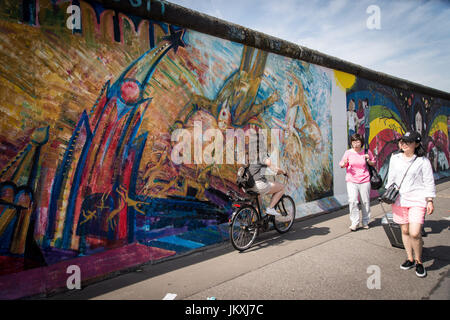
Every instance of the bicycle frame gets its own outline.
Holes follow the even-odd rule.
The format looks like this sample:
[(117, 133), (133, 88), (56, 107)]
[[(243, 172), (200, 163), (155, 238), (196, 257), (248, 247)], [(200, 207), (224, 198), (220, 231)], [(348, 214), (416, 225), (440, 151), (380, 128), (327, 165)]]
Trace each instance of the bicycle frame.
[[(267, 231), (269, 226), (268, 227), (268, 223), (274, 221), (274, 216), (268, 215), (262, 215), (262, 211), (260, 201), (261, 203), (261, 195), (257, 194), (254, 192), (248, 193), (252, 198), (244, 198), (240, 197), (237, 193), (233, 191), (235, 198), (230, 194), (231, 192), (227, 193), (233, 198), (232, 208), (233, 206), (233, 213), (229, 221), (230, 224), (236, 213), (240, 210), (242, 206), (251, 206), (256, 210), (258, 219), (256, 222), (258, 229), (263, 229), (263, 231)], [(254, 202), (256, 202), (256, 207), (254, 203)]]
[[(229, 220), (230, 224), (235, 214), (244, 206), (252, 206), (256, 210), (258, 218), (258, 221), (262, 220), (263, 218), (261, 214), (260, 197), (260, 195), (252, 195), (252, 198), (243, 198), (238, 195), (233, 190), (233, 193), (235, 193), (234, 197), (230, 195), (233, 199), (232, 208), (233, 206), (233, 214)], [(256, 207), (254, 203), (254, 202), (256, 202)]]
[[(229, 221), (230, 229), (230, 236), (231, 242), (236, 250), (243, 251), (251, 247), (259, 232), (265, 232), (269, 230), (269, 222), (272, 222), (274, 229), (280, 233), (288, 232), (292, 225), (295, 219), (295, 204), (293, 199), (284, 193), (274, 208), (283, 216), (290, 214), (289, 220), (281, 221), (277, 220), (276, 216), (267, 214), (263, 215), (262, 210), (261, 195), (251, 190), (246, 192), (249, 197), (243, 198), (237, 192), (230, 190), (227, 195), (232, 199), (233, 213)], [(293, 210), (287, 211), (285, 205), (286, 201), (293, 205)], [(248, 214), (247, 210), (250, 210), (250, 217)]]

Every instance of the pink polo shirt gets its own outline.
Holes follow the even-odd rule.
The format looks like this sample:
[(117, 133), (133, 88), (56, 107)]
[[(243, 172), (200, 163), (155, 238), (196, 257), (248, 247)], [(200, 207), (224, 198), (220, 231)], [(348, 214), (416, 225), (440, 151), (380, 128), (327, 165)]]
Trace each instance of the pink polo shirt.
[[(370, 182), (370, 174), (366, 162), (364, 149), (357, 153), (352, 149), (348, 149), (344, 154), (339, 164), (341, 167), (347, 158), (349, 162), (346, 167), (346, 181), (359, 184), (364, 183)], [(375, 161), (374, 157), (371, 151), (368, 149), (368, 153), (370, 161)]]

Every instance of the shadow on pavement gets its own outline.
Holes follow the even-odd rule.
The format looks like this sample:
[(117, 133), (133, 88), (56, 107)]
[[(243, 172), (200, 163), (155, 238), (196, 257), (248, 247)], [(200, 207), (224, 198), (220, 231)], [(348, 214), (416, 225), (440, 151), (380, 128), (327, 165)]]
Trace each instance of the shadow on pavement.
[(426, 233), (429, 234), (439, 234), (444, 230), (450, 230), (450, 221), (446, 220), (437, 220), (439, 221), (433, 220), (425, 220), (424, 227)]
[(440, 245), (441, 246), (429, 247), (424, 247), (423, 249), (422, 256), (423, 262), (425, 262), (433, 260), (433, 262), (429, 267), (428, 265), (427, 270), (438, 270), (443, 268), (450, 264), (450, 260), (447, 259), (450, 255), (450, 246), (446, 246)]
[(285, 242), (306, 239), (310, 237), (317, 236), (321, 236), (326, 235), (330, 233), (330, 228), (326, 227), (314, 227), (310, 225), (302, 226), (298, 224), (294, 224), (292, 228), (289, 232), (284, 234), (280, 234), (273, 230), (259, 235), (252, 247), (241, 253), (251, 252), (266, 248), (267, 247), (279, 245)]

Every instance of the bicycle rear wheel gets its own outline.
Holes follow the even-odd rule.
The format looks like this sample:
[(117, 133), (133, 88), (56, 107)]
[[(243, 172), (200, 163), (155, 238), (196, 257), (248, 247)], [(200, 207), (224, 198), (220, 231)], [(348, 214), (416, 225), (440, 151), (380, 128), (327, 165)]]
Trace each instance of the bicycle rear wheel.
[(234, 216), (231, 223), (230, 230), (230, 239), (232, 244), (234, 248), (240, 251), (243, 251), (249, 248), (253, 243), (258, 233), (258, 229), (257, 225), (258, 217), (256, 210), (252, 206), (248, 206), (240, 209)]
[(273, 223), (276, 230), (280, 233), (285, 233), (289, 231), (293, 224), (295, 218), (296, 212), (295, 204), (292, 198), (287, 195), (283, 195), (283, 196), (275, 207), (276, 211), (280, 212), (282, 216), (274, 216)]

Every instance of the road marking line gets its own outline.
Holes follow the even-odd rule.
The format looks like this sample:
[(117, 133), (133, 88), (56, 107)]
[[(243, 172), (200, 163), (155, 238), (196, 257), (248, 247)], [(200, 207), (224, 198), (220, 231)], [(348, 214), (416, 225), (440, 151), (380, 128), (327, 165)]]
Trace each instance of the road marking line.
[(178, 294), (168, 293), (167, 293), (165, 297), (164, 296), (163, 300), (174, 300), (177, 295)]

